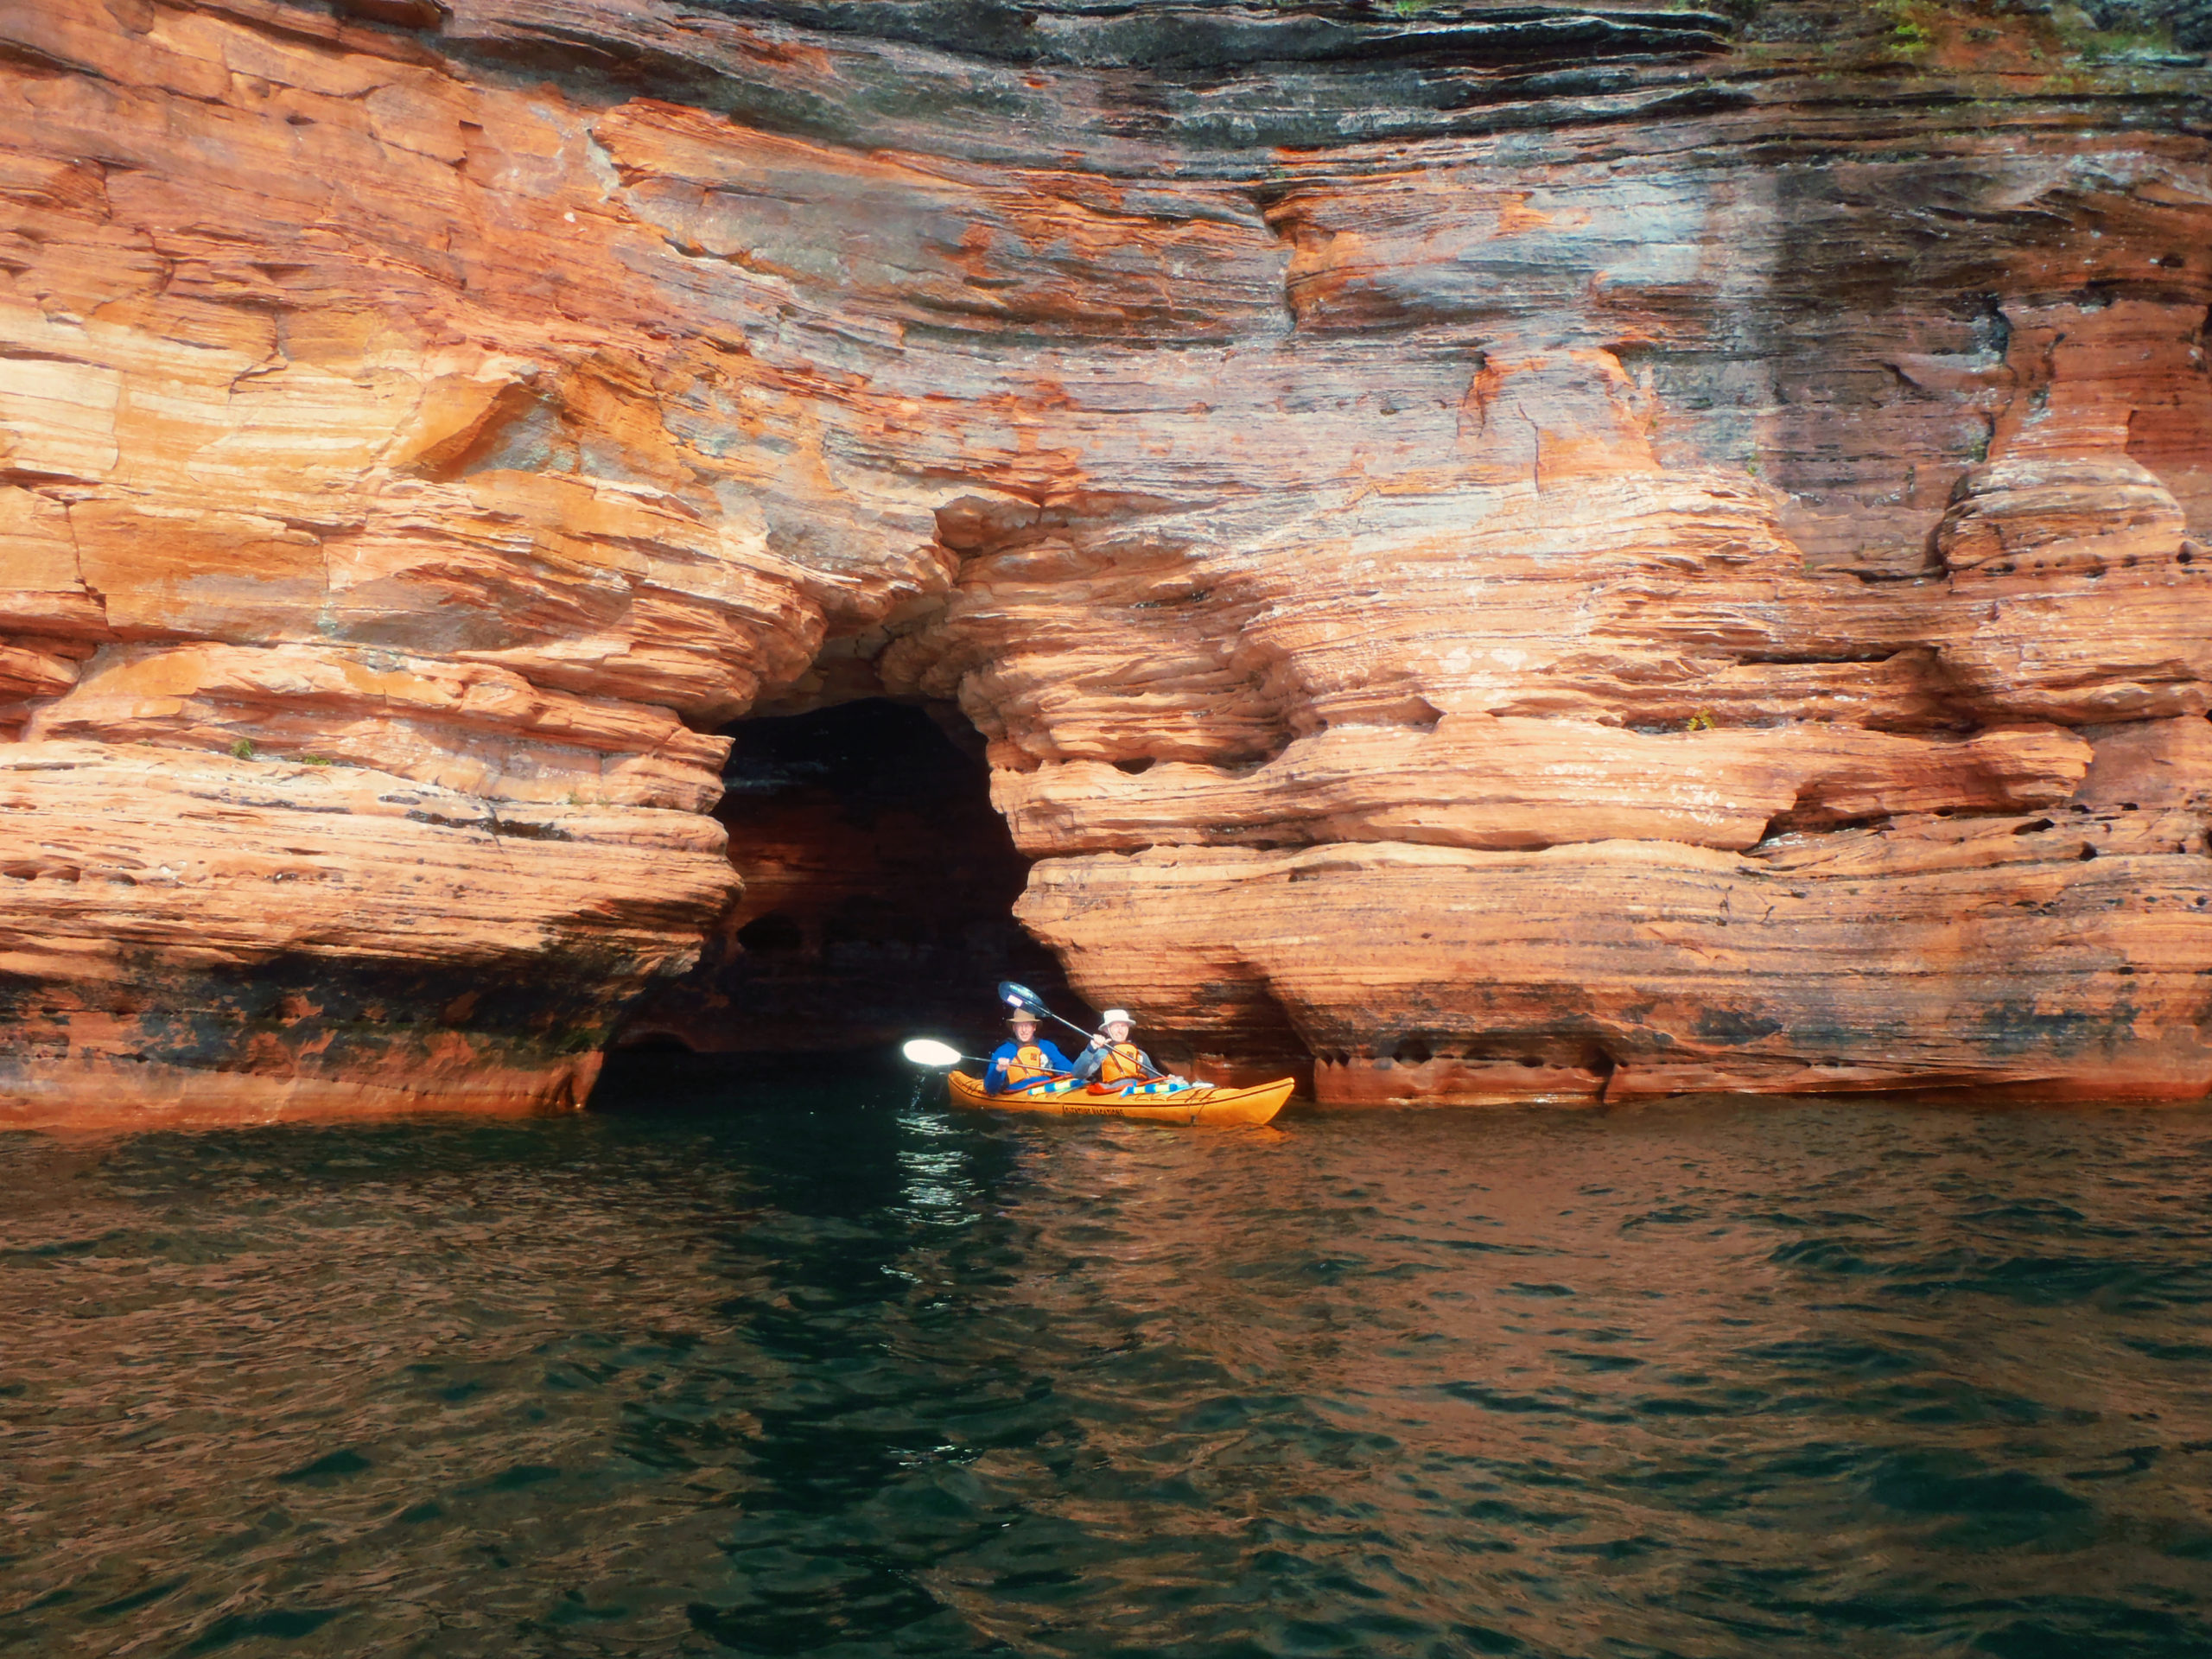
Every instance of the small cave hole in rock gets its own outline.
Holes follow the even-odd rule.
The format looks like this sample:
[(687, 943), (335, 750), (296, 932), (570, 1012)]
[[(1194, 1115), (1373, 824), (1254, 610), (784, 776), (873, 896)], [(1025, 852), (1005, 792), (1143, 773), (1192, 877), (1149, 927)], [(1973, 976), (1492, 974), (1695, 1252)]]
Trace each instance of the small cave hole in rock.
[(805, 942), (804, 934), (796, 918), (779, 910), (756, 918), (736, 930), (734, 938), (746, 953), (757, 956), (802, 950)]
[(738, 1077), (817, 1070), (827, 1056), (880, 1063), (908, 1036), (935, 1035), (976, 1054), (1000, 1042), (995, 983), (1010, 978), (1032, 985), (1053, 1006), (1079, 1019), (1057, 961), (1012, 916), (1030, 868), (991, 803), (982, 739), (952, 705), (917, 705), (871, 697), (801, 714), (745, 719), (727, 728), (734, 741), (717, 817), (729, 832), (728, 855), (745, 888), (709, 936), (694, 971), (648, 992), (628, 1014), (608, 1065), (613, 1097), (630, 1094), (622, 1075), (646, 1060), (628, 1033), (679, 1040), (717, 1073)]

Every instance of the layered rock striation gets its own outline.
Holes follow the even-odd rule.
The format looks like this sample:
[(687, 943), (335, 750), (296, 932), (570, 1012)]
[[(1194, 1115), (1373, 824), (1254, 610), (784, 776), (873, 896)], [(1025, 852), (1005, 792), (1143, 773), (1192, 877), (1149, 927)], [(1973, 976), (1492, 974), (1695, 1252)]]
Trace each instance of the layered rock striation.
[(1729, 13), (1638, 7), (836, 3), (834, 0), (57, 0), (0, 18), (0, 1113), (26, 1120), (574, 1103), (626, 1007), (734, 937), (747, 853), (712, 819), (732, 721), (877, 696), (957, 704), (988, 741), (992, 796), (1033, 869), (1018, 913), (1091, 997), (1135, 1006), (1165, 1050), (1222, 1073), (1299, 1064), (1325, 1101), (1597, 1099), (1658, 1091), (1967, 1085), (2189, 1098), (2212, 1090), (2212, 861), (2204, 844), (2212, 569), (2212, 26), (2193, 3), (1768, 3)]

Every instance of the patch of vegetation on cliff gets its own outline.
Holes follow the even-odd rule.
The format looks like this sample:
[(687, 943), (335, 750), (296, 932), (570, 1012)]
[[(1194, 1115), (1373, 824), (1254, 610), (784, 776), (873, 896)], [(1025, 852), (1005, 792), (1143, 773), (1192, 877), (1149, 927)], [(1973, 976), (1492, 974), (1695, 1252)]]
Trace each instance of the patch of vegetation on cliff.
[[(1972, 116), (1964, 133), (1981, 133), (2021, 105), (2044, 99), (2167, 100), (2200, 93), (2206, 41), (2196, 39), (2196, 0), (2111, 0), (2086, 6), (2063, 0), (1759, 0), (1732, 54), (1738, 70), (1795, 79), (1802, 94), (1820, 104), (1853, 103), (1878, 96), (1883, 81), (1896, 90), (1931, 82)], [(2197, 8), (2212, 20), (2212, 0)]]
[(1953, 69), (2013, 67), (2031, 70), (2054, 65), (2093, 65), (2151, 60), (2172, 54), (2171, 31), (2163, 23), (2104, 29), (2082, 7), (2031, 0), (1876, 0), (1873, 10), (1886, 30), (1886, 46), (1901, 60)]

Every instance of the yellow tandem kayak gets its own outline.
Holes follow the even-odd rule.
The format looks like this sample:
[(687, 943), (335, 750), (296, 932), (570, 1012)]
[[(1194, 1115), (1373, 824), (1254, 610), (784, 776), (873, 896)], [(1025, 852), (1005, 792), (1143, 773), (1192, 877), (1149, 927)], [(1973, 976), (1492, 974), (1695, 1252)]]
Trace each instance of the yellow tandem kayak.
[(1166, 1095), (1120, 1096), (1109, 1091), (1093, 1092), (1081, 1088), (1066, 1093), (1036, 1095), (992, 1095), (986, 1092), (980, 1079), (957, 1071), (947, 1074), (954, 1103), (965, 1107), (1071, 1116), (1109, 1116), (1182, 1126), (1223, 1127), (1266, 1124), (1278, 1113), (1294, 1089), (1294, 1079), (1285, 1078), (1255, 1086), (1237, 1088), (1202, 1085)]

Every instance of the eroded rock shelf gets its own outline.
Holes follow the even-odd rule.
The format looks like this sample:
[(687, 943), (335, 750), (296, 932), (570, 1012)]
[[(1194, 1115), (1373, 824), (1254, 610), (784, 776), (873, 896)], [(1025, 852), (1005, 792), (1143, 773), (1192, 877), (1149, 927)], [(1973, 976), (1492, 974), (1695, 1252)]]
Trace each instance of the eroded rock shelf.
[(733, 947), (747, 854), (713, 817), (733, 721), (883, 696), (959, 709), (987, 741), (991, 796), (1032, 868), (1016, 913), (1091, 998), (1136, 1007), (1164, 1051), (1222, 1076), (1296, 1064), (1325, 1101), (1597, 1099), (1665, 1091), (1988, 1085), (2063, 1095), (2196, 1098), (2212, 1090), (2212, 16), (2192, 0), (1645, 7), (850, 3), (830, 0), (56, 0), (0, 10), (0, 1121), (571, 1105), (640, 994)]

